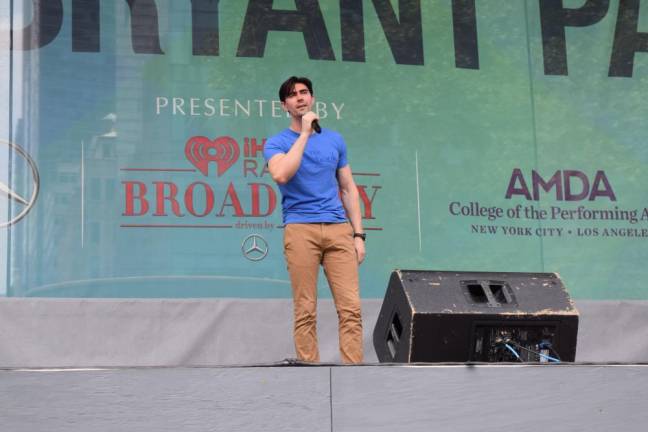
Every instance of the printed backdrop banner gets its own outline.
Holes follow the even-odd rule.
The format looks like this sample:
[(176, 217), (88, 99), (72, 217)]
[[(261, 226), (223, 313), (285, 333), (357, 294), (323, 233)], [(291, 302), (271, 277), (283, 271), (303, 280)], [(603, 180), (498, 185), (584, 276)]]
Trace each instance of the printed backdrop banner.
[[(0, 139), (0, 225), (1, 236), (0, 293), (10, 296), (90, 297), (289, 297), (291, 292), (282, 249), (281, 194), (265, 168), (262, 151), (266, 139), (289, 125), (276, 93), (281, 82), (293, 74), (313, 79), (317, 111), (324, 126), (339, 131), (347, 142), (349, 160), (360, 195), (364, 227), (368, 232), (366, 261), (361, 267), (361, 292), (366, 299), (383, 296), (390, 272), (396, 268), (471, 271), (558, 272), (576, 299), (648, 299), (648, 236), (647, 169), (648, 3), (638, 0), (319, 0), (144, 0), (14, 1), (2, 9), (3, 135)], [(321, 275), (320, 296), (331, 296)]]

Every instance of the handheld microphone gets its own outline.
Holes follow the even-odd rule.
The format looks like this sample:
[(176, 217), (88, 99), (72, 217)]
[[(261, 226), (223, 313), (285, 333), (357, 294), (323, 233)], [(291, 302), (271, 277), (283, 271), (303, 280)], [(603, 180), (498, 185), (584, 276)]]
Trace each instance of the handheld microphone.
[(320, 134), (322, 129), (321, 128), (319, 124), (317, 119), (316, 119), (312, 121), (311, 125), (313, 129), (316, 133)]

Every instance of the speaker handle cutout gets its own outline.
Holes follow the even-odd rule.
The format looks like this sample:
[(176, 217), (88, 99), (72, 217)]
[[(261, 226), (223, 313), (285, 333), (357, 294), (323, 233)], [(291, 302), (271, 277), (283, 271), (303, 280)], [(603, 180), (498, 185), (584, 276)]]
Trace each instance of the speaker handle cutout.
[(499, 307), (511, 305), (517, 303), (508, 283), (500, 281), (486, 280), (470, 280), (468, 281), (461, 281), (461, 285), (464, 292), (472, 303), (476, 305), (483, 305), (489, 307)]
[(390, 322), (389, 329), (387, 336), (387, 345), (392, 359), (395, 359), (396, 355), (396, 348), (400, 341), (402, 335), (403, 329), (401, 321), (397, 312), (394, 310), (393, 316)]

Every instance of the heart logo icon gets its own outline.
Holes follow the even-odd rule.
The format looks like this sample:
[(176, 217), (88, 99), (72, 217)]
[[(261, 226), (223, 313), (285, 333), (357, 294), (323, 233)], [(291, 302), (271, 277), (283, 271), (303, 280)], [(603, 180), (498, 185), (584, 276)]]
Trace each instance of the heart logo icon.
[(213, 140), (203, 136), (196, 136), (191, 138), (186, 142), (185, 149), (185, 155), (188, 161), (198, 169), (203, 175), (208, 176), (210, 162), (215, 162), (217, 166), (217, 173), (218, 177), (222, 176), (238, 159), (240, 154), (239, 146), (235, 140), (228, 136), (219, 137)]

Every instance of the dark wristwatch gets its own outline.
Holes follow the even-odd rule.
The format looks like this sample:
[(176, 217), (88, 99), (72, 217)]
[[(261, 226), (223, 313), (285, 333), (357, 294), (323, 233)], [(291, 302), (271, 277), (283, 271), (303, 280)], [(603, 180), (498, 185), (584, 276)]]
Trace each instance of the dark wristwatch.
[(354, 233), (353, 236), (355, 238), (360, 238), (364, 241), (366, 241), (366, 233)]

